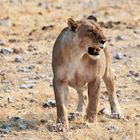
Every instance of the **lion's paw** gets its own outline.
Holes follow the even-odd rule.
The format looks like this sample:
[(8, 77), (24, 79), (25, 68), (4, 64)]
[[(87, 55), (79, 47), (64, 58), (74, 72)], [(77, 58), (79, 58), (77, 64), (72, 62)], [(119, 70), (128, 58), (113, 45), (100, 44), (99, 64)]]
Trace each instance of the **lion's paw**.
[(65, 124), (58, 123), (54, 125), (51, 125), (48, 127), (49, 131), (54, 132), (64, 132), (68, 131), (68, 126), (63, 125)]
[(68, 119), (69, 121), (73, 121), (78, 117), (82, 116), (82, 113), (78, 112), (73, 112), (75, 113), (72, 112), (70, 113), (69, 114)]
[(116, 119), (124, 119), (124, 116), (120, 113), (112, 113), (111, 116), (111, 118)]

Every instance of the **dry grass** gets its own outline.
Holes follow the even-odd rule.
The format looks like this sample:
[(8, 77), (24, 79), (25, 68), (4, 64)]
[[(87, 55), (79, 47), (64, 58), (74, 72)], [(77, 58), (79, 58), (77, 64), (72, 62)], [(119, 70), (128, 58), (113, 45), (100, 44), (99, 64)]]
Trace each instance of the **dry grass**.
[[(8, 17), (8, 26), (0, 25), (0, 40), (4, 41), (6, 45), (4, 47), (13, 48), (21, 48), (29, 53), (13, 54), (4, 56), (0, 55), (0, 72), (5, 74), (4, 77), (0, 76), (1, 81), (0, 86), (1, 97), (0, 104), (0, 116), (1, 122), (6, 121), (13, 116), (19, 115), (25, 120), (33, 122), (38, 128), (38, 130), (33, 130), (33, 129), (21, 131), (14, 131), (4, 136), (1, 140), (49, 140), (47, 139), (56, 140), (123, 140), (140, 140), (140, 117), (136, 117), (136, 115), (140, 115), (140, 104), (136, 97), (140, 97), (140, 87), (134, 78), (126, 76), (129, 70), (133, 70), (137, 72), (140, 72), (139, 58), (140, 50), (138, 46), (140, 43), (138, 35), (134, 35), (133, 31), (136, 30), (136, 31), (140, 30), (140, 7), (139, 9), (140, 2), (137, 0), (127, 2), (122, 0), (114, 1), (109, 0), (94, 1), (86, 0), (82, 1), (66, 0), (44, 0), (48, 5), (47, 9), (37, 6), (40, 0), (13, 0), (13, 3), (8, 0), (0, 0), (0, 6), (1, 10), (0, 15), (0, 19)], [(116, 83), (117, 89), (121, 91), (121, 94), (119, 98), (122, 110), (127, 118), (127, 120), (114, 120), (102, 115), (98, 115), (98, 123), (86, 127), (82, 125), (83, 120), (82, 118), (70, 123), (70, 127), (74, 127), (69, 132), (61, 133), (49, 132), (47, 128), (49, 124), (53, 124), (55, 122), (56, 114), (56, 108), (48, 109), (44, 109), (42, 106), (47, 99), (53, 99), (54, 97), (52, 88), (50, 85), (50, 81), (48, 77), (52, 78), (51, 61), (51, 54), (54, 41), (59, 33), (66, 25), (68, 17), (73, 17), (76, 19), (80, 19), (84, 16), (92, 13), (95, 13), (100, 21), (109, 21), (107, 20), (125, 22), (126, 24), (122, 24), (112, 29), (105, 29), (106, 34), (111, 41), (110, 44), (113, 44), (111, 51), (112, 57), (119, 51), (125, 52), (126, 56), (124, 59), (119, 61), (113, 59), (113, 66), (117, 79)], [(41, 75), (42, 74), (47, 76), (38, 80), (36, 86), (32, 89), (19, 89), (19, 84), (28, 82), (31, 77)], [(69, 111), (75, 111), (77, 97), (74, 90), (70, 90), (70, 107)], [(18, 72), (17, 67), (26, 67), (32, 64), (36, 64), (35, 68), (30, 71), (32, 72)], [(17, 63), (13, 62), (15, 57), (20, 55), (26, 60), (22, 63)], [(105, 107), (109, 107), (108, 101), (101, 99), (99, 108)], [(111, 132), (107, 129), (111, 124), (115, 125), (119, 128), (116, 132)], [(118, 35), (126, 36), (126, 39), (117, 42), (114, 38)], [(44, 31), (40, 29), (44, 26), (48, 26), (53, 24), (54, 28)], [(9, 104), (7, 102), (7, 96), (12, 96), (14, 101), (13, 103)], [(35, 46), (36, 50), (28, 51), (29, 45)], [(39, 121), (42, 119), (48, 120), (48, 123), (43, 124)], [(11, 39), (16, 39), (17, 41), (13, 43), (8, 41)], [(132, 29), (126, 28), (127, 25), (133, 27)], [(101, 91), (105, 91), (104, 85)], [(30, 102), (34, 98), (36, 102)], [(123, 101), (127, 98), (128, 101)]]

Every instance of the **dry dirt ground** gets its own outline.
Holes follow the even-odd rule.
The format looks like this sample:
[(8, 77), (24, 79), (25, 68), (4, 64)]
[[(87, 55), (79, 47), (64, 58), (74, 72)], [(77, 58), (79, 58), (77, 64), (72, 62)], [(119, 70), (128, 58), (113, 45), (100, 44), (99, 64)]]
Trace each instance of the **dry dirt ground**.
[[(0, 130), (0, 139), (3, 140), (79, 140), (140, 140), (140, 1), (138, 0), (59, 0), (0, 0), (0, 50), (4, 48), (11, 48), (10, 52), (1, 52), (0, 55), (0, 126), (6, 123), (13, 117), (18, 116), (25, 122), (29, 122), (31, 125), (27, 129), (23, 127), (19, 128), (14, 124), (14, 127), (4, 134), (2, 127)], [(43, 105), (48, 99), (54, 99), (54, 97), (51, 80), (52, 80), (51, 57), (53, 45), (57, 36), (64, 27), (67, 26), (67, 18), (72, 17), (75, 19), (80, 19), (94, 13), (100, 22), (101, 20), (105, 26), (104, 30), (107, 36), (111, 50), (113, 68), (116, 78), (117, 96), (118, 96), (122, 111), (125, 116), (125, 120), (114, 120), (105, 115), (98, 115), (98, 124), (87, 126), (83, 125), (83, 118), (70, 122), (70, 128), (69, 132), (53, 132), (49, 131), (48, 127), (55, 123), (56, 115), (56, 108), (44, 108)], [(99, 109), (104, 108), (109, 109), (109, 104), (107, 100), (106, 90), (103, 84), (100, 99)], [(70, 89), (69, 112), (74, 111), (76, 107), (77, 95), (73, 89)], [(115, 56), (121, 58), (116, 60)]]

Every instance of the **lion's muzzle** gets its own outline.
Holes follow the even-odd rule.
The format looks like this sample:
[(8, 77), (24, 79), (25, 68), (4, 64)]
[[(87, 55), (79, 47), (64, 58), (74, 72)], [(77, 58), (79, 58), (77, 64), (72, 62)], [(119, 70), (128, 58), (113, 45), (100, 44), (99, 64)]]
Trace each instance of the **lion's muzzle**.
[(95, 56), (99, 55), (100, 48), (99, 50), (99, 48), (95, 48), (89, 47), (88, 49), (88, 53), (91, 55), (97, 55)]

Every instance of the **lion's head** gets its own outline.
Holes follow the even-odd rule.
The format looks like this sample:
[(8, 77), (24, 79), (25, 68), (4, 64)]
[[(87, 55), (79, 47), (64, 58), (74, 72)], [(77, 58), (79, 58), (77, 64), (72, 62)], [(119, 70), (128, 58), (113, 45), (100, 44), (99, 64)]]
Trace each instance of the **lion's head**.
[(96, 18), (93, 16), (89, 16), (86, 20), (76, 21), (75, 22), (72, 18), (68, 19), (68, 25), (70, 30), (75, 33), (76, 42), (78, 42), (78, 44), (77, 45), (84, 51), (88, 53), (88, 55), (96, 57), (98, 57), (100, 53), (101, 48), (102, 49), (104, 49), (106, 40), (105, 36), (101, 27), (98, 23)]

